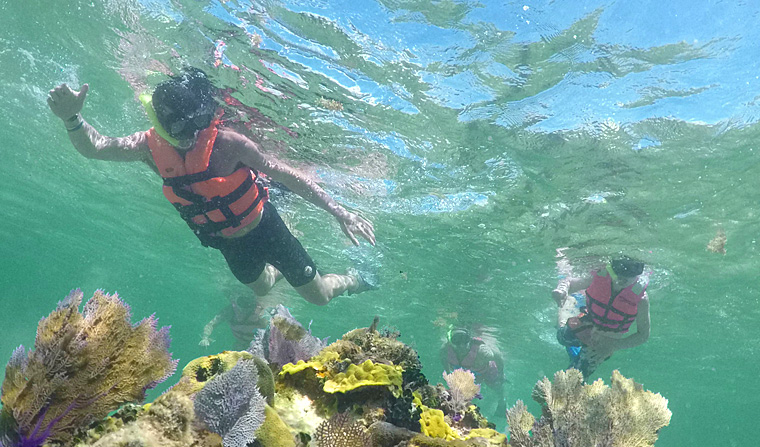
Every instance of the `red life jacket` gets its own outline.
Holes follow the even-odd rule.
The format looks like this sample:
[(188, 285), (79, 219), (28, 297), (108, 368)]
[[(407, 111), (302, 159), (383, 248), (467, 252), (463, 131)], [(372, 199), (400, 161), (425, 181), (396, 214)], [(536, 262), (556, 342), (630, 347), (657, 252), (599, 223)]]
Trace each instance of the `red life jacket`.
[(470, 349), (464, 358), (460, 361), (450, 344), (447, 347), (447, 362), (453, 369), (458, 367), (469, 370), (474, 374), (486, 382), (491, 382), (499, 379), (499, 372), (495, 362), (492, 361), (481, 369), (475, 370), (474, 367), (478, 354), (480, 345), (484, 344), (483, 340), (475, 336), (470, 343)]
[(165, 196), (175, 207), (199, 239), (206, 244), (210, 239), (221, 235), (230, 236), (257, 219), (261, 214), (263, 205), (268, 199), (268, 191), (257, 183), (258, 173), (246, 166), (242, 166), (226, 177), (215, 177), (209, 171), (209, 161), (218, 132), (216, 120), (209, 127), (199, 132), (195, 146), (182, 157), (173, 146), (164, 139), (152, 127), (147, 133), (148, 144), (154, 161), (164, 181), (163, 192)]
[[(593, 279), (591, 284), (586, 290), (588, 315), (596, 326), (606, 331), (619, 332), (627, 332), (636, 317), (638, 304), (645, 294), (646, 285), (640, 285), (636, 282), (623, 289), (620, 293), (612, 298), (612, 281), (609, 274), (602, 276), (598, 271), (593, 273)], [(640, 290), (634, 293), (634, 286)]]

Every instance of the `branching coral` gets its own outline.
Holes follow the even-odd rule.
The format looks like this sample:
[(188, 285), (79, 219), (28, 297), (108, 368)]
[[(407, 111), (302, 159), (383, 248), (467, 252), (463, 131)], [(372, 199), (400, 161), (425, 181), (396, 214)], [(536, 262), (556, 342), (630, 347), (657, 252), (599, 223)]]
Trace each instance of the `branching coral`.
[(476, 397), (480, 398), (480, 385), (475, 383), (475, 376), (471, 371), (459, 368), (448, 374), (444, 372), (443, 376), (449, 388), (449, 400), (445, 403), (449, 410), (453, 415), (454, 420), (458, 422), (462, 417), (470, 403)]
[[(601, 379), (589, 385), (584, 385), (582, 373), (574, 369), (555, 373), (553, 384), (546, 378), (536, 384), (532, 397), (543, 406), (543, 416), (537, 423), (521, 401), (507, 412), (510, 435), (510, 442), (513, 447), (525, 447), (582, 446), (603, 445), (613, 447), (644, 447), (653, 446), (660, 429), (669, 424), (671, 413), (667, 407), (667, 399), (658, 394), (643, 390), (642, 386), (622, 376), (617, 370), (612, 373), (611, 386), (605, 386)], [(532, 438), (528, 430), (533, 432)]]
[(79, 313), (79, 307), (84, 294), (79, 290), (75, 290), (65, 298), (49, 316), (41, 320), (38, 326), (35, 348), (27, 353), (20, 346), (13, 354), (6, 368), (6, 376), (2, 388), (1, 438), (6, 447), (15, 446), (31, 447), (40, 445), (47, 439), (62, 442), (70, 440), (75, 430), (103, 417), (124, 403), (142, 401), (147, 389), (154, 387), (174, 372), (176, 364), (168, 350), (170, 342), (167, 326), (157, 331), (157, 320), (152, 316), (132, 326), (130, 308), (115, 294), (111, 296), (98, 290)]
[(256, 440), (255, 433), (264, 422), (265, 401), (257, 389), (256, 384), (258, 374), (254, 361), (250, 359), (239, 360), (233, 368), (209, 381), (200, 392), (196, 395), (194, 405), (196, 416), (208, 426), (210, 430), (222, 436), (224, 447), (243, 447)]
[(363, 426), (352, 419), (349, 413), (345, 412), (336, 414), (318, 426), (314, 437), (317, 447), (372, 447), (372, 442), (369, 433)]

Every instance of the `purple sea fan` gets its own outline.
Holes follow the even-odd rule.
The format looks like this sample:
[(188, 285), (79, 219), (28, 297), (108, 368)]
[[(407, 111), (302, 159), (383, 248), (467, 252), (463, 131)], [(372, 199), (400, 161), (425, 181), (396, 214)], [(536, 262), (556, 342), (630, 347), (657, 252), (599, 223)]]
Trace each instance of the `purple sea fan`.
[(245, 447), (256, 440), (255, 434), (265, 420), (265, 400), (257, 388), (258, 371), (253, 360), (247, 359), (241, 359), (232, 369), (211, 379), (195, 397), (194, 406), (196, 416), (207, 425), (210, 430), (222, 436), (223, 447)]
[(311, 335), (310, 331), (306, 329), (294, 318), (284, 306), (278, 305), (270, 322), (266, 346), (267, 360), (271, 363), (281, 366), (288, 363), (295, 363), (299, 360), (307, 360), (314, 356), (326, 346), (325, 342)]
[(143, 401), (146, 390), (155, 386), (174, 372), (177, 363), (168, 351), (169, 343), (168, 328), (156, 329), (156, 319), (152, 317), (132, 326), (130, 309), (118, 296), (96, 291), (80, 314), (79, 309), (83, 296), (81, 290), (75, 290), (59, 303), (56, 309), (39, 323), (34, 349), (25, 353), (23, 346), (16, 349), (6, 367), (6, 376), (2, 386), (0, 421), (0, 439), (5, 447), (38, 447), (48, 440), (64, 443), (70, 440), (74, 431), (104, 417), (124, 403)]

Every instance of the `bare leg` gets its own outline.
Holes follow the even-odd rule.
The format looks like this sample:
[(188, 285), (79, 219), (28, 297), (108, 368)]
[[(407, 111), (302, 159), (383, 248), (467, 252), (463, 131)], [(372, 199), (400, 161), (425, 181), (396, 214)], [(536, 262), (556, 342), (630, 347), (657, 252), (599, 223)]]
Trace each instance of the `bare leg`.
[(326, 305), (335, 297), (340, 295), (347, 291), (353, 292), (359, 285), (359, 281), (357, 277), (348, 275), (330, 274), (321, 275), (317, 273), (313, 280), (306, 284), (295, 289), (301, 296), (309, 302), (318, 305)]
[(266, 264), (265, 268), (256, 280), (253, 283), (245, 284), (253, 290), (256, 296), (263, 296), (269, 293), (278, 280), (283, 277), (282, 273), (273, 266), (269, 264)]
[(572, 295), (568, 295), (564, 300), (558, 310), (558, 327), (563, 327), (567, 324), (567, 320), (572, 317), (578, 314), (578, 312), (576, 307), (577, 303), (576, 299)]

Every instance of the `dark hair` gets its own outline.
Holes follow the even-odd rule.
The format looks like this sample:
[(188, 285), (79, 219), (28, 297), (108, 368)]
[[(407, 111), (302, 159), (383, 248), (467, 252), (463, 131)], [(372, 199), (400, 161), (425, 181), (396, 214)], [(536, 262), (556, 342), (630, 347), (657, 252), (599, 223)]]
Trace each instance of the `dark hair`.
[(153, 93), (152, 102), (159, 122), (170, 135), (179, 139), (191, 138), (197, 130), (201, 130), (209, 126), (216, 110), (216, 102), (214, 98), (215, 88), (204, 72), (196, 68), (187, 68), (179, 75), (174, 76), (158, 85)]
[(623, 258), (616, 259), (611, 262), (611, 266), (613, 270), (618, 276), (629, 277), (635, 277), (640, 275), (643, 273), (644, 263), (633, 259), (628, 257), (621, 257)]

